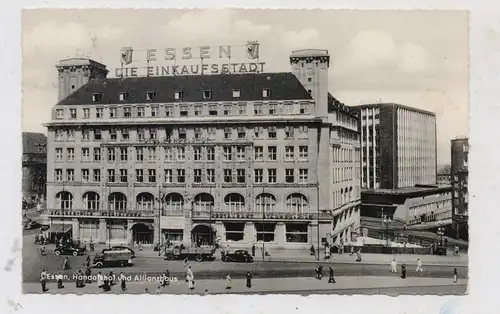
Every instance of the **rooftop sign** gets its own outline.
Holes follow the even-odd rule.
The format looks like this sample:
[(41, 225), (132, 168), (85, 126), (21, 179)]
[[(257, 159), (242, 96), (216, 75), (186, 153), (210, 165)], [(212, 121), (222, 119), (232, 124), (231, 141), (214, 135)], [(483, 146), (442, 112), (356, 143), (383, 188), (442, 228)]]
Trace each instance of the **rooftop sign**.
[[(216, 74), (241, 73), (256, 73), (263, 72), (264, 62), (259, 62), (259, 43), (256, 41), (250, 41), (243, 45), (229, 46), (231, 45), (219, 46), (186, 47), (179, 49), (174, 48), (156, 49), (149, 49), (135, 50), (131, 47), (125, 47), (121, 49), (120, 59), (121, 63), (121, 68), (116, 69), (115, 73), (117, 77), (155, 76), (176, 75), (193, 75)], [(203, 61), (212, 59), (225, 59), (226, 63), (206, 63)], [(144, 62), (145, 60), (147, 67), (127, 66), (135, 62)], [(243, 59), (248, 62), (239, 62), (235, 63), (231, 62), (232, 57), (238, 60)], [(171, 64), (157, 64), (162, 61)], [(178, 65), (179, 60), (183, 63), (190, 63)], [(191, 61), (197, 60), (196, 65)]]

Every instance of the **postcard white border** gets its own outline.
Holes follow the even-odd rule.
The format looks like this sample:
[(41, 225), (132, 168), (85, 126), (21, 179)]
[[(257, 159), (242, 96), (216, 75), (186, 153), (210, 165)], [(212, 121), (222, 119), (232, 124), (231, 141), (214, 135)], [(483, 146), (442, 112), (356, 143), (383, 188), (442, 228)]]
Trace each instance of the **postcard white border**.
[[(154, 311), (220, 313), (248, 313), (277, 311), (281, 313), (331, 312), (362, 313), (498, 313), (500, 300), (498, 292), (500, 235), (497, 219), (500, 208), (496, 205), (496, 197), (500, 195), (500, 186), (498, 177), (500, 166), (499, 134), (497, 124), (500, 119), (500, 108), (497, 103), (500, 98), (499, 78), (500, 68), (500, 16), (497, 3), (493, 1), (393, 1), (345, 1), (310, 0), (306, 2), (298, 0), (263, 0), (243, 1), (239, 0), (195, 1), (121, 1), (105, 0), (83, 1), (61, 1), (25, 0), (4, 2), (0, 11), (1, 69), (0, 73), (2, 102), (1, 108), (4, 119), (0, 125), (2, 140), (2, 160), (0, 164), (2, 225), (0, 229), (3, 248), (0, 253), (4, 264), (0, 281), (5, 309), (10, 312), (20, 311), (36, 313), (64, 312), (73, 313), (86, 313), (90, 311), (120, 313)], [(395, 298), (380, 296), (313, 296), (305, 298), (298, 296), (190, 296), (98, 296), (50, 296), (22, 295), (21, 290), (21, 230), (20, 226), (21, 174), (21, 47), (20, 43), (21, 25), (21, 7), (66, 7), (83, 8), (104, 6), (114, 8), (222, 7), (227, 5), (232, 7), (371, 9), (470, 9), (470, 145), (471, 149), (470, 162), (471, 174), (469, 184), (471, 209), (470, 224), (470, 266), (469, 295), (462, 297), (407, 296)]]

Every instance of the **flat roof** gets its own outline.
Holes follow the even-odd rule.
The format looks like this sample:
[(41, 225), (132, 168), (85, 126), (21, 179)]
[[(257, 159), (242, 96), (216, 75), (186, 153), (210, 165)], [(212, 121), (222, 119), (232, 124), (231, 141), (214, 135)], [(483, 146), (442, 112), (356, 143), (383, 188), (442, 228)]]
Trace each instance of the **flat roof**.
[(371, 194), (388, 195), (404, 195), (417, 193), (428, 192), (438, 192), (451, 190), (451, 185), (438, 185), (434, 186), (420, 186), (408, 187), (396, 189), (383, 189), (365, 190), (361, 193)]
[(367, 108), (388, 107), (397, 107), (408, 110), (418, 112), (424, 114), (435, 116), (436, 114), (433, 112), (417, 108), (411, 107), (409, 106), (396, 103), (376, 103), (372, 104), (368, 104), (354, 105), (350, 107), (354, 108), (358, 108), (360, 109)]

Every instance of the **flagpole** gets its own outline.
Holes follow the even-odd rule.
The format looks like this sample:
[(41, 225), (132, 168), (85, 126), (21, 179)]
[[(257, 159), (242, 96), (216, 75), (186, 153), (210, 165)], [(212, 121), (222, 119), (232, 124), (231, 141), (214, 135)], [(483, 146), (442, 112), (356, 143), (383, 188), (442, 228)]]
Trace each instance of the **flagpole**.
[(201, 61), (201, 75), (203, 75), (203, 57), (200, 57)]

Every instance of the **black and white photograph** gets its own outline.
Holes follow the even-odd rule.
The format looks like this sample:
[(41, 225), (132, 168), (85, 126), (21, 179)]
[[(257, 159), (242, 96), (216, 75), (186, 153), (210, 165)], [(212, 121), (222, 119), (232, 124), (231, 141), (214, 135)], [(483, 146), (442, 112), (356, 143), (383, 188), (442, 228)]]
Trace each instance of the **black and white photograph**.
[(402, 10), (138, 9), (27, 9), (22, 11), (22, 210), (22, 284), (24, 294), (205, 294), (445, 295), (467, 295), (469, 272), (468, 166), (469, 144), (469, 15), (467, 11)]

